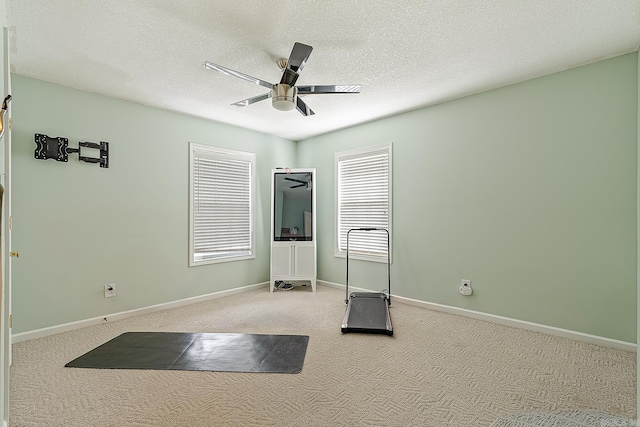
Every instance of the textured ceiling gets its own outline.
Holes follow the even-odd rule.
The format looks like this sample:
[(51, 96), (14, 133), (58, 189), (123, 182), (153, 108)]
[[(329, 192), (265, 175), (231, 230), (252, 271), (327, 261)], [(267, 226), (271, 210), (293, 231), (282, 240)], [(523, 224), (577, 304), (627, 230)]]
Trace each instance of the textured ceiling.
[[(275, 1), (167, 0), (7, 0), (11, 63), (14, 73), (163, 109), (182, 112), (294, 140), (298, 140), (364, 122), (513, 83), (637, 50), (640, 45), (640, 0), (412, 0), (342, 1), (286, 0)], [(281, 76), (275, 60), (288, 56), (295, 41), (313, 46), (313, 51), (297, 84), (363, 84), (360, 95), (306, 95), (304, 100), (317, 114), (305, 118), (295, 110), (284, 112), (273, 109), (269, 100), (244, 107), (231, 107), (231, 103), (269, 91), (246, 81), (202, 68), (202, 63), (207, 60), (276, 84)]]

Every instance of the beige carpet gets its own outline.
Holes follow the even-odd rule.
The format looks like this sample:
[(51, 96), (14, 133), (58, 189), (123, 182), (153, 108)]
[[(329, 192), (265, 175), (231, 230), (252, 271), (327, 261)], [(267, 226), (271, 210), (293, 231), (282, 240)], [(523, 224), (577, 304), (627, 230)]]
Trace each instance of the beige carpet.
[[(630, 419), (636, 419), (636, 354), (427, 310), (395, 302), (392, 307), (394, 337), (339, 333), (344, 310), (343, 291), (319, 285), (316, 296), (302, 288), (270, 294), (266, 288), (193, 305), (104, 324), (14, 345), (11, 381), (10, 426), (118, 426), (489, 426), (497, 420), (516, 413), (591, 410)], [(303, 334), (311, 336), (301, 374), (259, 374), (177, 371), (99, 370), (62, 367), (65, 363), (126, 331), (238, 332), (243, 333)]]

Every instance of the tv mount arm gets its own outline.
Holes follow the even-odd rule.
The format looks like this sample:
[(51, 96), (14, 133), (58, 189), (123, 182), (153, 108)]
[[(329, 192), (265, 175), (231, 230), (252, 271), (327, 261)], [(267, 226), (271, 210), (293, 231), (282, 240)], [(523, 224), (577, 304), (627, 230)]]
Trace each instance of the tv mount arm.
[[(58, 137), (50, 137), (46, 135), (36, 133), (35, 138), (36, 148), (34, 152), (34, 158), (44, 160), (53, 159), (57, 161), (68, 162), (68, 154), (73, 153), (78, 153), (78, 160), (89, 163), (98, 163), (101, 168), (109, 168), (109, 143), (102, 141), (100, 143), (86, 142), (78, 142), (78, 148), (72, 148), (68, 146), (68, 138)], [(90, 148), (100, 150), (100, 157), (98, 158), (83, 156), (81, 152), (82, 148)]]

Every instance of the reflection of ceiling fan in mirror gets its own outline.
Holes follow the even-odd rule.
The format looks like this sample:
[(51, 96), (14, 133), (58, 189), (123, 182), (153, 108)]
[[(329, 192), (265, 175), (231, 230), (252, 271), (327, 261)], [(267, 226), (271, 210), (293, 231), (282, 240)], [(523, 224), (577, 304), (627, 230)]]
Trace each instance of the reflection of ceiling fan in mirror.
[(292, 181), (298, 183), (288, 188), (292, 189), (302, 187), (307, 187), (308, 189), (309, 182), (292, 178), (286, 177), (285, 176), (284, 180)]

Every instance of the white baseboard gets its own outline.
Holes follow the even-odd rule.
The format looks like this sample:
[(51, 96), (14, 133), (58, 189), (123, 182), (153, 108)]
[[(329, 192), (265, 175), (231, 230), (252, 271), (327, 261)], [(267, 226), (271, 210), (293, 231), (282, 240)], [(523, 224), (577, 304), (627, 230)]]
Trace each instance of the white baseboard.
[(140, 308), (96, 317), (79, 321), (54, 326), (15, 334), (12, 335), (12, 342), (15, 343), (26, 341), (90, 326), (105, 323), (105, 321), (113, 321), (149, 313), (178, 307), (245, 292), (262, 287), (268, 286), (268, 282), (261, 283), (208, 294), (183, 299)]
[[(636, 344), (545, 325), (486, 313), (440, 304), (393, 295), (393, 301), (448, 313), (455, 314), (490, 322), (513, 327), (544, 333), (631, 352), (638, 352)], [(83, 320), (25, 332), (12, 335), (12, 342), (16, 343), (39, 338), (103, 323), (107, 321), (114, 321), (139, 315), (178, 307), (244, 292), (262, 287), (268, 286), (268, 282), (256, 284), (208, 294), (155, 305), (127, 311), (105, 315)], [(322, 285), (341, 289), (345, 289), (344, 285), (318, 279), (317, 283)], [(350, 287), (353, 291), (368, 291), (365, 289)]]
[[(505, 317), (451, 306), (434, 303), (398, 296), (392, 294), (393, 302), (398, 302), (434, 310), (468, 317), (499, 324), (561, 337), (631, 352), (637, 352), (637, 345), (633, 343), (583, 333), (541, 324)], [(341, 289), (345, 289), (344, 285), (326, 281), (318, 280), (318, 284)], [(353, 288), (354, 291), (368, 291), (365, 289)]]

